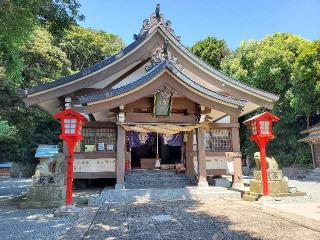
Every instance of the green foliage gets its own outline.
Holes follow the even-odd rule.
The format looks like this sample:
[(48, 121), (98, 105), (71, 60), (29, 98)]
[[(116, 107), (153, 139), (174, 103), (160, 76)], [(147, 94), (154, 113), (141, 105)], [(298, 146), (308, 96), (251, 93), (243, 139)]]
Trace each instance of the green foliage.
[[(305, 47), (310, 45), (310, 42), (300, 37), (285, 33), (277, 33), (268, 36), (260, 41), (252, 41), (242, 42), (240, 46), (236, 51), (225, 58), (221, 65), (222, 69), (225, 73), (252, 86), (281, 95), (279, 101), (275, 103), (272, 112), (280, 117), (281, 121), (275, 124), (274, 131), (277, 138), (270, 142), (268, 146), (268, 154), (274, 155), (278, 159), (282, 165), (289, 165), (294, 163), (302, 165), (310, 164), (310, 151), (308, 146), (297, 142), (298, 139), (302, 137), (300, 133), (307, 126), (304, 112), (301, 112), (299, 105), (294, 106), (293, 102), (297, 97), (294, 89), (296, 84), (293, 80), (293, 76), (297, 65), (296, 61), (301, 58), (300, 53)], [(250, 142), (242, 130), (241, 144), (243, 153), (251, 155), (256, 150), (255, 143)], [(301, 91), (304, 88), (300, 86)], [(309, 79), (304, 80), (309, 82)]]
[(0, 117), (0, 142), (4, 142), (9, 140), (13, 140), (15, 137), (17, 133), (17, 131), (16, 127), (12, 126), (9, 125), (7, 121), (3, 121)]
[(295, 96), (291, 98), (291, 106), (296, 109), (301, 114), (310, 114), (315, 113), (320, 111), (320, 40), (307, 44), (301, 49), (301, 50), (295, 62), (294, 67), (292, 79), (293, 83), (292, 95)]
[(32, 0), (28, 1), (20, 0), (13, 1), (9, 0), (4, 0), (0, 2), (0, 62), (2, 66), (6, 69), (6, 78), (12, 79), (12, 84), (14, 80), (20, 80), (20, 69), (22, 65), (21, 61), (18, 55), (18, 51), (28, 37), (36, 21), (35, 16), (34, 5), (37, 5), (38, 0)]
[[(52, 80), (67, 73), (70, 63), (65, 54), (61, 49), (53, 45), (51, 33), (56, 35), (63, 33), (65, 29), (81, 17), (78, 13), (79, 3), (74, 0), (17, 0), (13, 1), (9, 0), (2, 0), (0, 3), (0, 119), (0, 161), (29, 161), (33, 159), (34, 151), (36, 144), (57, 142), (57, 138), (60, 125), (45, 113), (37, 109), (26, 108), (21, 100), (17, 95), (17, 89)], [(41, 25), (49, 29), (50, 33), (37, 27)]]
[(223, 58), (225, 58), (230, 52), (224, 40), (220, 40), (214, 37), (207, 37), (206, 39), (196, 42), (190, 49), (193, 53), (209, 64), (217, 69), (221, 69), (220, 64)]
[(72, 71), (79, 71), (84, 69), (90, 66), (119, 51), (124, 45), (123, 41), (118, 36), (101, 31), (97, 31), (92, 29), (88, 29), (77, 26), (73, 26), (71, 30), (68, 31), (60, 41), (60, 46), (65, 53), (66, 53), (72, 64)]
[(78, 20), (82, 20), (83, 16), (78, 13), (80, 5), (77, 0), (16, 0), (2, 0), (0, 3), (0, 61), (6, 70), (6, 78), (12, 83), (18, 84), (21, 79), (21, 70), (23, 64), (19, 55), (19, 51), (28, 39), (35, 26), (40, 24), (49, 28), (50, 32), (60, 36), (70, 25), (75, 23)]
[[(74, 71), (80, 70), (79, 66), (88, 66), (119, 50), (123, 45), (122, 39), (114, 35), (74, 26), (77, 20), (82, 20), (83, 16), (78, 13), (79, 3), (75, 0), (47, 0), (13, 1), (5, 0), (0, 2), (0, 161), (34, 161), (34, 152), (37, 145), (42, 143), (51, 144), (57, 144), (61, 125), (48, 114), (39, 109), (26, 107), (17, 93), (17, 89), (26, 88), (55, 80), (61, 77), (72, 73), (71, 66), (75, 66)], [(74, 49), (76, 53), (67, 55), (68, 51), (72, 52)], [(68, 41), (76, 45), (72, 47)]]
[(59, 47), (53, 45), (53, 38), (49, 32), (42, 28), (38, 27), (32, 34), (30, 40), (26, 43), (21, 52), (20, 55), (23, 60), (24, 66), (22, 71), (22, 75), (24, 80), (21, 87), (25, 88), (27, 87), (34, 86), (60, 78), (61, 76), (71, 74), (69, 69), (71, 64), (66, 55)]
[(84, 20), (84, 15), (79, 14), (80, 3), (76, 0), (41, 0), (41, 4), (38, 10), (39, 21), (42, 26), (48, 26), (49, 32), (55, 35), (59, 36), (63, 35), (65, 29), (69, 29), (71, 26), (75, 25), (77, 21), (81, 21)]
[(18, 132), (15, 126), (10, 126), (8, 122), (0, 119), (0, 144), (1, 148), (0, 155), (0, 161), (2, 160), (6, 160), (9, 155), (10, 157), (10, 152), (13, 151), (15, 151), (17, 147), (17, 142), (16, 137), (18, 136)]

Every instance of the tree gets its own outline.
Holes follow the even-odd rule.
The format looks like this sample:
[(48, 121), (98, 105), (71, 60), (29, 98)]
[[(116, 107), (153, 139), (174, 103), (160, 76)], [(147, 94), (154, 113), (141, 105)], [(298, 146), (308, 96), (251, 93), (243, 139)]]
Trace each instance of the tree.
[(310, 123), (310, 116), (316, 113), (320, 113), (320, 40), (310, 43), (305, 45), (301, 50), (295, 62), (294, 67), (292, 79), (293, 85), (291, 104), (292, 107), (296, 109), (298, 113), (306, 115), (307, 122), (306, 127), (309, 127)]
[(98, 31), (91, 29), (84, 28), (77, 26), (73, 26), (65, 35), (61, 40), (59, 45), (62, 49), (67, 55), (72, 64), (71, 68), (74, 71), (79, 71), (89, 67), (94, 64), (119, 51), (124, 45), (124, 44), (121, 38), (113, 34), (110, 34), (102, 31)]
[(20, 55), (22, 57), (24, 66), (22, 70), (22, 76), (24, 80), (20, 87), (24, 88), (34, 86), (60, 78), (61, 76), (70, 74), (70, 66), (71, 64), (66, 55), (61, 49), (53, 44), (53, 37), (48, 31), (43, 28), (38, 27), (32, 34), (30, 40), (26, 43), (21, 52)]
[(21, 79), (21, 69), (23, 65), (19, 56), (19, 51), (28, 39), (30, 35), (33, 31), (35, 26), (39, 25), (46, 26), (53, 33), (59, 34), (61, 35), (65, 29), (78, 20), (82, 20), (83, 16), (78, 13), (80, 5), (77, 0), (17, 0), (13, 1), (9, 0), (2, 0), (0, 3), (0, 62), (6, 71), (6, 80), (10, 81), (10, 85), (14, 84), (18, 84)]
[(79, 21), (83, 21), (85, 19), (84, 15), (78, 13), (81, 6), (78, 0), (41, 0), (41, 3), (38, 9), (37, 13), (39, 21), (41, 26), (47, 26), (50, 33), (55, 35), (62, 36), (65, 30), (76, 24), (78, 20)]
[(227, 46), (225, 41), (224, 40), (220, 40), (214, 37), (208, 37), (203, 40), (197, 42), (192, 46), (190, 50), (196, 55), (199, 57), (207, 63), (212, 66), (219, 70), (221, 69), (220, 66), (222, 59), (226, 57), (230, 52), (229, 48)]
[[(17, 0), (13, 1), (9, 0), (0, 0), (0, 119), (1, 117), (0, 126), (0, 145), (1, 161), (32, 161), (35, 147), (39, 143), (52, 143), (57, 142), (57, 137), (59, 126), (52, 118), (45, 113), (37, 109), (26, 108), (17, 94), (17, 89), (22, 87), (34, 85), (42, 82), (51, 81), (67, 73), (70, 63), (65, 54), (61, 49), (53, 45), (51, 33), (55, 34), (55, 37), (62, 35), (64, 31), (78, 20), (84, 18), (77, 12), (80, 6), (77, 0)], [(50, 34), (43, 29), (36, 28), (40, 26), (44, 27), (50, 31)]]
[[(307, 146), (297, 142), (301, 137), (300, 132), (306, 127), (303, 123), (305, 120), (304, 115), (299, 114), (298, 108), (293, 107), (291, 103), (294, 98), (293, 92), (294, 84), (292, 80), (294, 67), (302, 48), (309, 44), (310, 42), (300, 37), (285, 33), (276, 33), (266, 37), (260, 41), (252, 41), (242, 42), (240, 46), (236, 51), (225, 58), (221, 65), (222, 71), (229, 75), (253, 86), (280, 95), (279, 101), (275, 103), (272, 112), (280, 117), (281, 121), (275, 125), (274, 130), (277, 138), (269, 143), (268, 153), (272, 154), (279, 160), (282, 165), (288, 165), (294, 163), (306, 164), (310, 163), (310, 152)], [(241, 131), (242, 148), (242, 152), (251, 155), (256, 148), (249, 141)]]

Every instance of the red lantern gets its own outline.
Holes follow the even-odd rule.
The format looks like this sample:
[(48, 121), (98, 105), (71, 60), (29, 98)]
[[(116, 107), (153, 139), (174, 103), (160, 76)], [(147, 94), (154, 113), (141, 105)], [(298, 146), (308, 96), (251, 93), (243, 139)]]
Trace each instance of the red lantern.
[(84, 116), (77, 112), (71, 109), (67, 109), (63, 111), (55, 114), (54, 117), (55, 119), (60, 120), (62, 133), (58, 136), (62, 139), (66, 141), (68, 149), (68, 156), (67, 179), (66, 201), (66, 205), (72, 205), (72, 191), (73, 173), (74, 151), (75, 146), (78, 141), (83, 139), (83, 136), (81, 135), (81, 131), (83, 123), (87, 122), (87, 120)]
[(256, 141), (259, 147), (260, 152), (261, 170), (262, 181), (263, 189), (263, 194), (266, 195), (264, 196), (269, 195), (268, 180), (267, 174), (266, 151), (266, 146), (269, 140), (274, 138), (274, 136), (272, 132), (272, 123), (280, 120), (279, 117), (275, 116), (268, 112), (267, 112), (260, 114), (253, 117), (249, 119), (244, 122), (245, 125), (249, 126), (250, 134), (250, 135), (249, 139), (252, 140)]

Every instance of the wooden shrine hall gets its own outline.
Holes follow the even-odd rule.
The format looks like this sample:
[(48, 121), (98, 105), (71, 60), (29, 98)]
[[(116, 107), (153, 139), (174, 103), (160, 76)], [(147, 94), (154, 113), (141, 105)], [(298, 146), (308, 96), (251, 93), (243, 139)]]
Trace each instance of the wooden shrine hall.
[(82, 129), (83, 139), (76, 148), (74, 170), (74, 179), (116, 178), (118, 188), (125, 188), (125, 172), (133, 168), (163, 168), (178, 164), (183, 165), (188, 176), (197, 180), (199, 186), (207, 186), (207, 175), (232, 175), (234, 185), (242, 185), (241, 159), (238, 118), (247, 114), (261, 107), (271, 109), (278, 96), (252, 87), (228, 76), (210, 66), (191, 53), (187, 48), (182, 45), (180, 37), (175, 34), (170, 21), (165, 19), (158, 6), (148, 19), (144, 20), (140, 32), (134, 35), (134, 41), (119, 52), (78, 73), (48, 83), (23, 90), (22, 94), (26, 105), (39, 107), (52, 115), (68, 106), (88, 117), (89, 121)]

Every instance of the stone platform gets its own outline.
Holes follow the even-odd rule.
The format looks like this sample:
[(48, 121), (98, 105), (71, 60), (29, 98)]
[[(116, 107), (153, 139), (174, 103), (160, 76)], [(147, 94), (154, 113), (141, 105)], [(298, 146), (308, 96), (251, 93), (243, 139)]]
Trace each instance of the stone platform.
[(184, 173), (176, 174), (174, 170), (135, 170), (126, 174), (125, 183), (125, 189), (113, 189), (107, 188), (102, 191), (100, 195), (92, 196), (89, 200), (88, 204), (92, 206), (110, 203), (121, 203), (125, 204), (137, 202), (156, 201), (166, 201), (189, 200), (214, 199), (220, 198), (237, 199), (241, 199), (241, 193), (239, 192), (229, 190), (223, 187), (197, 187), (195, 181), (190, 180)]
[(193, 200), (216, 199), (220, 198), (231, 199), (241, 199), (241, 192), (232, 191), (222, 187), (206, 187), (202, 188), (198, 187), (187, 187), (183, 188), (147, 189), (125, 189), (121, 190), (107, 189), (103, 190), (99, 196), (94, 196), (89, 198), (88, 205), (93, 206), (106, 204), (111, 203), (121, 203), (126, 204), (138, 202), (157, 201), (166, 201), (189, 200)]

